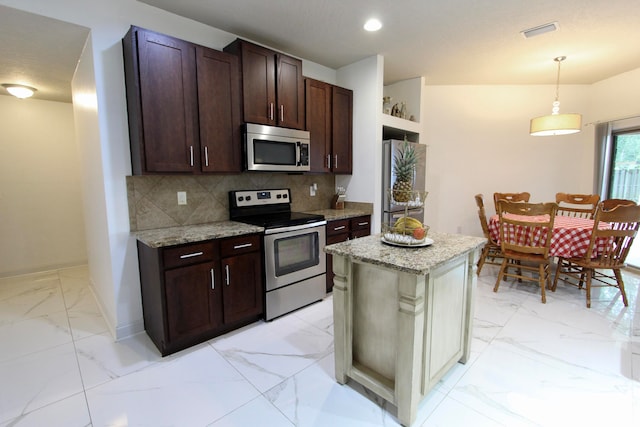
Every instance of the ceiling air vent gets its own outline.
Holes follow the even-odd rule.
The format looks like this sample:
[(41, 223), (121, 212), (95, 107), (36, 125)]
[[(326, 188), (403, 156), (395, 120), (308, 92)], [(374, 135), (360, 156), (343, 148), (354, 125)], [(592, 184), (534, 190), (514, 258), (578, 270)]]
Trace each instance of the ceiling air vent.
[(536, 27), (524, 30), (520, 32), (524, 38), (529, 38), (549, 32), (556, 31), (558, 28), (558, 22), (552, 22), (550, 23), (544, 24)]

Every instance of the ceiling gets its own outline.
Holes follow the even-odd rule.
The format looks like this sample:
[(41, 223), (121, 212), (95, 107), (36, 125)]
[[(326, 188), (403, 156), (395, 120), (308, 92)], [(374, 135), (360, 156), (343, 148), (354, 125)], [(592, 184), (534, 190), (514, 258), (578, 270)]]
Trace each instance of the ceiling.
[[(0, 83), (16, 83), (34, 87), (38, 90), (33, 98), (60, 102), (71, 102), (71, 80), (86, 40), (89, 34), (89, 29), (84, 27), (2, 6), (0, 8)], [(9, 96), (4, 88), (0, 88), (0, 94)]]
[[(220, 29), (305, 59), (336, 69), (376, 54), (384, 56), (385, 84), (423, 75), (429, 85), (502, 84), (554, 84), (556, 79), (555, 56), (566, 55), (561, 74), (561, 84), (590, 84), (640, 67), (640, 9), (636, 0), (376, 0), (179, 0), (139, 0), (145, 3)], [(70, 81), (89, 29), (0, 6), (0, 83), (21, 81), (38, 88), (37, 98), (70, 102)], [(560, 28), (556, 31), (525, 40), (520, 31), (555, 21)], [(367, 33), (362, 28), (364, 20), (377, 16), (384, 24), (378, 33)]]

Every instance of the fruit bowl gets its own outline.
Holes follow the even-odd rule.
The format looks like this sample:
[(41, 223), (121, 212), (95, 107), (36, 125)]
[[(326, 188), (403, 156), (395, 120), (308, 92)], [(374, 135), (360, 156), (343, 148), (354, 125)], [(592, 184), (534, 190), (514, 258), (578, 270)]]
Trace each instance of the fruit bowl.
[(424, 246), (432, 240), (427, 238), (429, 227), (412, 218), (404, 217), (392, 224), (382, 224), (382, 241), (386, 243), (402, 246)]

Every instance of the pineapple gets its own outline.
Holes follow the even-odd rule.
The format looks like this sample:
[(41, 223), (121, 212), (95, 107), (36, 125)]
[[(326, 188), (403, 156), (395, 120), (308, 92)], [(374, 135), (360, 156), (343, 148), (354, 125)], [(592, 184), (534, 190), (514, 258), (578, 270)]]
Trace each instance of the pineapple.
[(407, 202), (411, 200), (413, 185), (414, 172), (418, 160), (416, 152), (412, 143), (409, 143), (405, 137), (403, 146), (398, 150), (394, 161), (393, 170), (396, 178), (392, 190), (393, 200), (399, 203)]

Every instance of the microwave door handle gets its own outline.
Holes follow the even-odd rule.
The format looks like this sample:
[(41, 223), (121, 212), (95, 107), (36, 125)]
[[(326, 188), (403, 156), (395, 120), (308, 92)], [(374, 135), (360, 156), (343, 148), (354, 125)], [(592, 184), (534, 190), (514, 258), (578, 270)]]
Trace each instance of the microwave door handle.
[(297, 141), (296, 144), (296, 165), (299, 166), (301, 165), (301, 145), (300, 141)]

